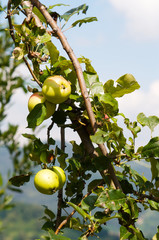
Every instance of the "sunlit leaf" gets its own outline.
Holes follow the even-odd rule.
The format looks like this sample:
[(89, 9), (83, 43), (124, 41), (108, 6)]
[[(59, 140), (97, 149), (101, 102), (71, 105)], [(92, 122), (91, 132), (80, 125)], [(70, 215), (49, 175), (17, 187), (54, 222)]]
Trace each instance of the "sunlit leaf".
[(109, 137), (109, 133), (99, 129), (100, 130), (97, 130), (95, 134), (90, 136), (91, 139), (94, 143), (101, 144), (107, 141), (108, 141)]
[(86, 87), (90, 88), (93, 84), (99, 82), (99, 79), (97, 74), (88, 72), (86, 71), (83, 72), (83, 73), (86, 84)]
[(59, 52), (55, 46), (51, 41), (48, 41), (46, 44), (50, 55), (51, 65), (53, 65), (58, 61), (59, 53)]
[(33, 13), (38, 16), (38, 17), (42, 22), (47, 23), (47, 22), (45, 18), (41, 12), (34, 6), (33, 9)]
[(137, 119), (139, 123), (143, 126), (148, 126), (150, 128), (151, 132), (153, 132), (155, 127), (159, 124), (159, 118), (156, 116), (152, 116), (146, 117), (144, 113), (140, 113), (139, 115), (138, 113)]
[(113, 80), (108, 80), (104, 85), (104, 89), (105, 93), (109, 93), (114, 97), (121, 97), (126, 94), (130, 93), (140, 88), (140, 86), (137, 82), (133, 75), (129, 74), (126, 74), (122, 76), (115, 82), (117, 84), (115, 87), (114, 82)]
[(100, 102), (102, 102), (105, 109), (107, 113), (112, 114), (117, 113), (118, 111), (118, 103), (116, 99), (108, 93), (103, 93), (105, 94), (99, 94), (97, 95)]
[(45, 43), (50, 42), (51, 38), (51, 35), (47, 33), (43, 34), (43, 35), (38, 37), (40, 41), (40, 43)]
[(99, 93), (103, 93), (104, 89), (103, 91), (103, 84), (100, 82), (95, 82), (97, 83), (93, 83), (90, 87), (91, 92), (94, 96), (95, 95)]

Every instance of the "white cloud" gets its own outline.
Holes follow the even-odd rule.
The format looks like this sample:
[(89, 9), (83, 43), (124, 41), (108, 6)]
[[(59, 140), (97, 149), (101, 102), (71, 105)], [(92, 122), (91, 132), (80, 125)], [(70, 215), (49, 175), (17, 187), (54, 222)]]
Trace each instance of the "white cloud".
[(133, 117), (134, 119), (134, 115), (136, 115), (141, 112), (143, 112), (147, 115), (157, 115), (159, 118), (159, 80), (153, 81), (148, 91), (147, 92), (142, 90), (142, 89), (136, 91), (130, 94), (124, 96), (123, 98), (119, 99), (119, 102), (120, 112), (125, 112), (127, 113), (129, 117)]
[(159, 1), (157, 0), (109, 0), (112, 5), (120, 12), (121, 12), (126, 19), (126, 29), (128, 34), (132, 37), (138, 40), (154, 40), (159, 39), (159, 30), (158, 32), (159, 26), (159, 13), (158, 15), (159, 9)]

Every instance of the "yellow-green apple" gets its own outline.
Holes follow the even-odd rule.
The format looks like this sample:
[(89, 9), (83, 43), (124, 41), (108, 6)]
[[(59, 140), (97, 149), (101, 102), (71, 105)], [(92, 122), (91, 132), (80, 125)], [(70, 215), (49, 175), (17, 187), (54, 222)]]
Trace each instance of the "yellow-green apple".
[(41, 193), (49, 195), (51, 195), (56, 192), (59, 187), (59, 179), (57, 174), (53, 171), (49, 169), (43, 169), (39, 171), (38, 171), (35, 176), (34, 181), (35, 188)]
[(52, 116), (55, 111), (56, 105), (53, 103), (48, 102), (45, 97), (44, 97), (42, 92), (37, 92), (33, 93), (30, 97), (28, 101), (28, 108), (30, 113), (36, 105), (40, 103), (44, 103), (46, 107), (46, 115), (45, 119), (46, 119)]
[(59, 188), (57, 189), (61, 189), (64, 185), (66, 181), (66, 176), (64, 171), (61, 167), (57, 166), (53, 166), (52, 170), (58, 175), (59, 181)]
[(59, 104), (67, 100), (71, 92), (71, 86), (70, 82), (66, 80), (66, 79), (61, 76), (57, 75), (55, 75), (47, 78), (44, 82), (43, 87), (42, 85), (42, 90), (43, 94), (48, 101), (57, 104)]

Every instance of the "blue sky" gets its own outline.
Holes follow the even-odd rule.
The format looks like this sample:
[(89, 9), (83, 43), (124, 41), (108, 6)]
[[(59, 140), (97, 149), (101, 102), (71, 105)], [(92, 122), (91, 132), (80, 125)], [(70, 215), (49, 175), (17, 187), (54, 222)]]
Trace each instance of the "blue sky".
[[(99, 19), (97, 22), (85, 24), (78, 28), (78, 27), (65, 32), (67, 39), (78, 58), (82, 55), (92, 60), (92, 64), (98, 73), (101, 81), (104, 82), (110, 79), (118, 80), (118, 78), (126, 73), (132, 73), (140, 85), (141, 89), (119, 100), (120, 112), (124, 112), (126, 116), (130, 117), (134, 120), (139, 112), (143, 112), (147, 115), (157, 115), (159, 118), (159, 13), (159, 0), (106, 0), (82, 1), (73, 0), (67, 1), (40, 0), (47, 6), (60, 3), (70, 4), (70, 7), (64, 8), (56, 7), (55, 11), (62, 13), (72, 7), (76, 7), (84, 3), (88, 4), (89, 8), (87, 12), (87, 16), (95, 16)], [(22, 130), (26, 128), (20, 123), (24, 123), (27, 114), (27, 102), (28, 96), (22, 96), (22, 92), (17, 92), (13, 98), (13, 103), (17, 103), (9, 109), (8, 121), (19, 122)], [(18, 119), (10, 116), (13, 111), (15, 116), (19, 115)], [(86, 15), (79, 15), (78, 18), (84, 18)], [(28, 72), (26, 68), (24, 75), (28, 76)], [(155, 135), (159, 134), (156, 127)], [(21, 107), (24, 111), (18, 111)]]

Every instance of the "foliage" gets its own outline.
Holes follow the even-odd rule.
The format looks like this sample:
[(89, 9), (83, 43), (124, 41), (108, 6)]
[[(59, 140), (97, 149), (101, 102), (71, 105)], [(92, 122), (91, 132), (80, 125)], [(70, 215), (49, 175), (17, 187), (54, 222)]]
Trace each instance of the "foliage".
[[(140, 229), (136, 228), (136, 222), (139, 216), (141, 209), (145, 209), (149, 208), (154, 211), (159, 211), (159, 195), (158, 191), (159, 183), (159, 137), (154, 137), (144, 146), (140, 146), (136, 151), (135, 142), (143, 126), (148, 126), (152, 132), (159, 122), (158, 117), (154, 116), (147, 117), (142, 113), (139, 114), (136, 122), (131, 122), (124, 114), (119, 112), (118, 101), (119, 98), (136, 90), (140, 87), (135, 78), (130, 74), (126, 74), (120, 77), (116, 81), (111, 79), (104, 83), (100, 82), (98, 75), (91, 63), (91, 61), (83, 56), (77, 59), (73, 53), (60, 29), (56, 24), (63, 23), (62, 29), (64, 29), (71, 17), (80, 14), (86, 14), (89, 7), (85, 4), (70, 10), (60, 15), (49, 10), (58, 5), (49, 6), (48, 10), (40, 10), (36, 1), (31, 0), (34, 6), (33, 11), (34, 15), (30, 17), (27, 13), (27, 8), (23, 3), (13, 4), (11, 10), (13, 14), (16, 6), (16, 11), (26, 11), (27, 16), (21, 24), (12, 24), (14, 31), (15, 50), (19, 49), (19, 54), (13, 50), (13, 57), (18, 60), (22, 58), (25, 62), (31, 61), (33, 69), (32, 74), (35, 84), (39, 91), (43, 83), (48, 76), (57, 75), (61, 75), (66, 79), (71, 82), (72, 91), (69, 99), (63, 103), (59, 104), (54, 115), (51, 118), (51, 123), (47, 130), (47, 142), (44, 142), (33, 134), (23, 134), (29, 140), (32, 147), (26, 149), (31, 161), (25, 161), (28, 167), (19, 168), (20, 175), (13, 176), (10, 181), (13, 185), (18, 186), (28, 181), (31, 173), (29, 169), (32, 161), (44, 168), (50, 168), (56, 164), (61, 166), (67, 174), (67, 182), (64, 188), (64, 196), (59, 190), (58, 197), (58, 211), (56, 215), (52, 210), (45, 207), (43, 220), (45, 224), (41, 227), (49, 233), (49, 237), (45, 237), (45, 239), (71, 239), (62, 235), (62, 228), (77, 229), (82, 232), (80, 239), (83, 240), (95, 235), (102, 231), (102, 226), (112, 219), (118, 219), (120, 226), (120, 239), (146, 239)], [(64, 150), (64, 140), (61, 134), (61, 149), (56, 145), (56, 141), (51, 137), (51, 130), (55, 124), (63, 131), (67, 126), (78, 133), (81, 139), (81, 144), (77, 144), (72, 140), (72, 156), (68, 157)], [(39, 105), (33, 109), (27, 118), (28, 122), (28, 128), (37, 130), (45, 118), (45, 110)], [(130, 164), (132, 162), (139, 162), (145, 160), (151, 167), (152, 179), (150, 180), (133, 169)], [(59, 38), (70, 59), (61, 56), (59, 51), (54, 43), (54, 37)], [(96, 21), (96, 18), (92, 17), (78, 20), (72, 23), (71, 27), (77, 26), (81, 27), (83, 23)], [(91, 180), (95, 172), (100, 172), (100, 178)], [(124, 128), (119, 125), (118, 120), (121, 116), (123, 120)], [(60, 211), (70, 212), (72, 208), (74, 210), (70, 215), (66, 216)], [(129, 131), (131, 137), (125, 138), (125, 131)], [(79, 214), (79, 218), (72, 217), (75, 211)], [(102, 148), (107, 149), (107, 153), (103, 154)], [(48, 11), (52, 15), (52, 20), (48, 16)], [(81, 68), (82, 72), (82, 77), (78, 74)], [(41, 24), (37, 23), (37, 19), (41, 19)], [(52, 30), (47, 27), (50, 23)], [(91, 109), (90, 107), (88, 101), (91, 103)], [(95, 121), (95, 126), (91, 124)], [(13, 131), (17, 131), (14, 127)], [(90, 113), (93, 113), (94, 118)]]
[[(27, 91), (25, 87), (25, 84), (23, 80), (20, 76), (16, 76), (16, 70), (20, 63), (11, 58), (10, 53), (13, 49), (13, 43), (10, 37), (9, 32), (5, 30), (5, 24), (0, 25), (1, 30), (0, 31), (0, 46), (1, 44), (0, 53), (0, 111), (0, 127), (1, 125), (0, 134), (0, 148), (4, 147), (8, 149), (10, 156), (13, 161), (13, 169), (14, 174), (18, 174), (26, 171), (30, 168), (32, 164), (27, 161), (28, 155), (32, 146), (31, 142), (22, 149), (19, 145), (19, 142), (17, 137), (18, 125), (9, 124), (11, 123), (6, 124), (6, 120), (8, 107), (11, 103), (12, 97), (15, 93), (16, 90), (20, 88), (26, 93)], [(17, 188), (13, 187), (10, 183), (6, 183), (6, 180), (3, 179), (3, 172), (0, 172), (0, 211), (12, 209), (15, 206), (12, 202), (12, 196), (8, 191), (8, 190), (20, 192), (22, 191)], [(3, 230), (4, 225), (0, 221), (0, 231)], [(0, 8), (0, 17), (2, 13), (3, 8)], [(8, 177), (10, 176), (8, 173)]]

